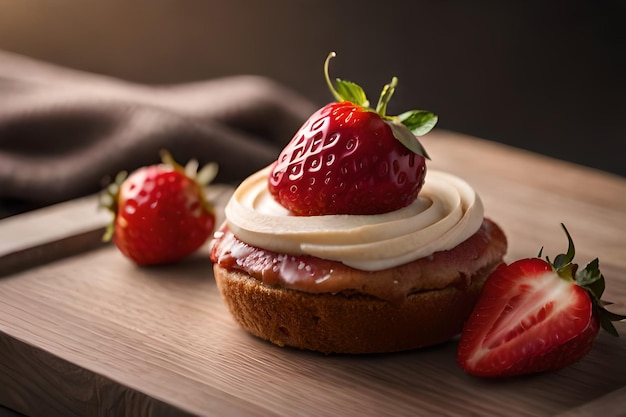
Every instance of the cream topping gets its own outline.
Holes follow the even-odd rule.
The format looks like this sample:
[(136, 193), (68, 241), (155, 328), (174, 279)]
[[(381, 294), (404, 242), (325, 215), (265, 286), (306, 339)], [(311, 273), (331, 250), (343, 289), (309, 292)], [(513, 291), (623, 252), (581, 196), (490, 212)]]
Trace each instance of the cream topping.
[(427, 256), (438, 251), (451, 249), (470, 237), (479, 229), (484, 217), (484, 209), (480, 197), (465, 181), (451, 174), (429, 169), (423, 187), (417, 199), (409, 206), (392, 212), (374, 215), (349, 215), (295, 216), (273, 199), (267, 187), (270, 166), (245, 179), (235, 191), (225, 209), (226, 220), (233, 234), (250, 245), (276, 252), (297, 255), (310, 255), (340, 262), (357, 269), (372, 271), (394, 267)]

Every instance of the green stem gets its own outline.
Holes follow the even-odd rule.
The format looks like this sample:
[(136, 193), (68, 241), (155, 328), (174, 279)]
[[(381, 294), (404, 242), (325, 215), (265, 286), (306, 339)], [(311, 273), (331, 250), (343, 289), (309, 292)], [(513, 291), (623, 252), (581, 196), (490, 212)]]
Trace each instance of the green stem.
[(324, 66), (324, 70), (326, 81), (332, 93), (336, 100), (340, 102), (344, 100), (342, 96), (338, 93), (334, 87), (334, 86), (330, 79), (329, 74), (329, 64), (330, 60), (336, 56), (336, 54), (333, 50), (333, 52), (330, 52), (326, 59)]

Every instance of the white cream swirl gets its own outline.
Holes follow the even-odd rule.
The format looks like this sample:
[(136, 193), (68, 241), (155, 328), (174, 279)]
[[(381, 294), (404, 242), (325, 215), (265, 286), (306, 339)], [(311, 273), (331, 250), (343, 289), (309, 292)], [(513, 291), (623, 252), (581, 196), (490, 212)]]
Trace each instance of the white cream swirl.
[(241, 240), (251, 245), (271, 251), (296, 255), (306, 254), (326, 259), (338, 261), (357, 269), (372, 271), (394, 267), (427, 256), (438, 251), (451, 249), (473, 235), (479, 228), (483, 220), (484, 210), (480, 197), (466, 182), (453, 175), (439, 171), (429, 170), (423, 188), (415, 202), (404, 208), (388, 213), (373, 215), (351, 215), (295, 216), (273, 199), (267, 187), (267, 178), (270, 166), (245, 179), (235, 191), (225, 209), (225, 214), (230, 230)]

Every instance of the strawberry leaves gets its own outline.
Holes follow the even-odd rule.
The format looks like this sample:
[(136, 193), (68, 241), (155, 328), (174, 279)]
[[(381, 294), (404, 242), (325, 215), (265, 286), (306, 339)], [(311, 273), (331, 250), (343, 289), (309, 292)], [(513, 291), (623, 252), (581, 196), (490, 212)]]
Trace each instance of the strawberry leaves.
[[(596, 258), (590, 262), (582, 269), (578, 270), (578, 265), (573, 263), (575, 252), (575, 247), (572, 239), (565, 225), (561, 224), (568, 240), (568, 249), (566, 253), (557, 255), (552, 263), (547, 256), (546, 260), (561, 278), (574, 283), (583, 288), (588, 292), (592, 302), (599, 316), (602, 328), (610, 334), (614, 336), (619, 336), (617, 331), (612, 322), (626, 319), (626, 316), (621, 315), (608, 311), (603, 307), (612, 304), (601, 299), (606, 286), (604, 277), (599, 268), (599, 259)], [(536, 257), (541, 258), (542, 249)]]
[(364, 91), (358, 84), (337, 78), (335, 84), (331, 82), (328, 71), (330, 59), (336, 56), (336, 52), (331, 52), (327, 57), (324, 66), (325, 77), (328, 85), (333, 95), (338, 102), (346, 101), (362, 107), (379, 115), (390, 127), (395, 138), (411, 151), (428, 159), (430, 158), (422, 144), (418, 141), (417, 136), (423, 136), (432, 130), (438, 121), (438, 117), (433, 112), (422, 110), (414, 110), (405, 112), (398, 116), (391, 116), (386, 114), (388, 104), (395, 91), (398, 81), (397, 77), (393, 77), (390, 83), (384, 86), (375, 109), (370, 108), (370, 103)]
[(396, 86), (398, 81), (397, 77), (393, 77), (391, 83), (387, 84), (384, 86), (375, 110), (381, 117), (386, 117), (387, 105), (395, 91)]
[(616, 337), (619, 337), (617, 330), (612, 322), (626, 319), (626, 316), (612, 312), (603, 307), (613, 304), (609, 302), (601, 302), (601, 307), (600, 321), (602, 328), (610, 334)]
[(337, 78), (336, 80), (336, 84), (338, 99), (340, 101), (348, 101), (360, 106), (365, 107), (369, 107), (369, 102), (364, 91), (358, 84), (348, 81)]
[(407, 148), (416, 154), (421, 155), (426, 158), (430, 159), (429, 155), (421, 143), (409, 129), (405, 125), (394, 120), (386, 122), (391, 129), (394, 137)]
[(610, 334), (617, 337), (620, 336), (612, 322), (626, 319), (626, 316), (620, 315), (606, 310), (604, 307), (613, 303), (603, 301), (601, 298), (605, 288), (605, 279), (599, 269), (599, 260), (597, 258), (592, 261), (583, 269), (576, 272), (575, 279), (576, 283), (588, 291), (598, 312), (602, 328)]
[(416, 136), (422, 136), (424, 135), (434, 128), (438, 120), (438, 116), (429, 111), (421, 110), (413, 110), (400, 114), (397, 119), (403, 124)]
[(575, 281), (581, 286), (586, 288), (599, 300), (605, 290), (605, 280), (599, 269), (599, 260), (597, 258), (592, 261), (583, 269), (576, 272), (575, 277)]

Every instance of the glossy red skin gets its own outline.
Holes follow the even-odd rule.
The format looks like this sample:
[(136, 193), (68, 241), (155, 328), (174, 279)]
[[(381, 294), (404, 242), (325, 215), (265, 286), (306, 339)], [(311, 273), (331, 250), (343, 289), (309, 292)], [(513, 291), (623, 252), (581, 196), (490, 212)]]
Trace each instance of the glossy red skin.
[(275, 199), (282, 205), (297, 215), (362, 214), (377, 214), (391, 211), (407, 206), (415, 200), (423, 184), (426, 171), (425, 158), (411, 151), (394, 138), (391, 129), (379, 115), (348, 102), (330, 104), (320, 109), (308, 119), (281, 153), (271, 170), (268, 180), (268, 188)]
[(122, 184), (118, 197), (118, 206), (112, 240), (123, 254), (140, 265), (166, 264), (176, 262), (194, 252), (206, 241), (213, 231), (215, 224), (215, 216), (202, 203), (202, 189), (195, 181), (187, 177), (184, 173), (167, 168), (163, 165), (154, 165), (138, 169)]
[[(522, 303), (526, 300), (534, 299), (547, 293), (553, 282), (560, 279), (547, 262), (537, 258), (520, 260), (508, 265), (502, 264), (490, 277), (485, 284), (482, 295), (465, 325), (458, 345), (457, 360), (461, 367), (472, 375), (483, 377), (504, 377), (558, 370), (579, 361), (590, 351), (600, 328), (599, 320), (594, 313), (590, 297), (586, 290), (573, 283), (568, 287), (566, 296), (568, 307), (557, 314), (549, 314), (555, 309), (548, 301), (544, 304), (545, 310), (535, 314), (529, 311), (523, 311), (523, 317), (533, 323), (522, 326), (521, 320), (516, 320), (517, 326), (502, 325), (502, 321), (507, 315), (520, 313)], [(488, 353), (480, 360), (476, 362), (472, 361), (481, 347), (489, 349)], [(532, 282), (542, 279), (547, 286), (540, 290), (532, 289)], [(505, 331), (499, 336), (495, 336), (500, 328)]]

